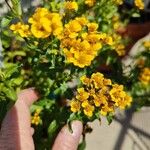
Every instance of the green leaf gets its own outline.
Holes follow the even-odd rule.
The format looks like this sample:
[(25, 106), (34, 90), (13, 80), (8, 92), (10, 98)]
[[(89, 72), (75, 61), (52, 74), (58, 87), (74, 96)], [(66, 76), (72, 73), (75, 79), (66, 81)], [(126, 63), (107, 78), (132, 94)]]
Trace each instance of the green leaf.
[(111, 113), (109, 113), (106, 117), (109, 125), (110, 125), (113, 119), (114, 115)]
[(7, 16), (2, 19), (0, 24), (1, 28), (7, 27), (10, 23), (12, 19), (12, 17), (11, 16)]
[(53, 120), (50, 124), (48, 128), (48, 138), (50, 146), (52, 146), (54, 140), (57, 134), (58, 128), (59, 130), (59, 125), (57, 121), (55, 120)]
[(12, 6), (13, 12), (16, 14), (14, 15), (21, 16), (22, 15), (21, 2), (20, 0), (11, 0), (12, 4), (13, 8)]
[(77, 150), (85, 150), (86, 146), (86, 141), (84, 139), (79, 145)]
[[(6, 69), (5, 77), (7, 78), (11, 77), (13, 73), (18, 72), (18, 66), (13, 64), (14, 65), (12, 65), (7, 68)], [(6, 67), (7, 67), (7, 66), (6, 65)]]
[(5, 92), (5, 94), (10, 100), (15, 101), (17, 100), (17, 95), (15, 90), (11, 88), (4, 87), (1, 89), (4, 94)]

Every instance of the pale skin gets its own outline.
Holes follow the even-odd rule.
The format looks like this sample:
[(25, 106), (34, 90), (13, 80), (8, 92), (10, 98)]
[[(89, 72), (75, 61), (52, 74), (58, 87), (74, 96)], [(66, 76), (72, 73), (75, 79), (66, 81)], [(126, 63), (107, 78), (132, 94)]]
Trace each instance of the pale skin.
[[(15, 104), (10, 110), (7, 114), (3, 121), (0, 132), (0, 150), (35, 150), (34, 143), (32, 136), (34, 134), (34, 130), (31, 126), (31, 118), (29, 110), (30, 105), (33, 103), (38, 99), (38, 95), (37, 94), (33, 88), (31, 88), (21, 91), (21, 92), (18, 96), (17, 102)], [(82, 123), (78, 121), (74, 121), (72, 124), (73, 133), (69, 132), (68, 127), (64, 126), (59, 133), (54, 143), (52, 150), (76, 150), (78, 146), (80, 138), (83, 128)]]

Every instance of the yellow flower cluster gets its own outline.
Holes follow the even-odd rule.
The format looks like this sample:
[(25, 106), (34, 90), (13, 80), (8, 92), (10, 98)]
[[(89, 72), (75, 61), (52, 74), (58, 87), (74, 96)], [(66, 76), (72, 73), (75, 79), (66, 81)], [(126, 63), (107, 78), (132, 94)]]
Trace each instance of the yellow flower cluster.
[(96, 1), (97, 0), (85, 0), (85, 4), (89, 6), (90, 7), (94, 6), (94, 5)]
[(143, 44), (145, 48), (146, 48), (150, 49), (150, 41), (145, 41)]
[(75, 98), (71, 100), (70, 104), (71, 108), (71, 111), (75, 113), (78, 112), (82, 112), (88, 117), (92, 117), (95, 111), (96, 114), (97, 110), (100, 114), (105, 116), (106, 115), (111, 112), (114, 113), (115, 109), (115, 107), (119, 107), (119, 108), (123, 109), (131, 104), (132, 98), (123, 90), (123, 86), (121, 85), (116, 84), (112, 84), (111, 80), (109, 79), (104, 78), (103, 74), (99, 73), (93, 73), (91, 77), (91, 78), (84, 76), (81, 77), (81, 81), (83, 85), (83, 87), (77, 89), (77, 93)]
[(102, 48), (102, 42), (110, 45), (112, 44), (112, 38), (103, 33), (103, 34), (98, 33), (97, 28), (98, 30), (98, 24), (96, 23), (91, 23), (84, 17), (78, 17), (73, 20), (72, 20), (67, 24), (65, 24), (65, 27), (61, 36), (61, 48), (63, 48), (64, 53), (66, 57), (66, 59), (68, 63), (72, 63), (76, 66), (83, 68), (90, 65), (92, 61), (97, 55), (98, 51)]
[(136, 7), (137, 7), (141, 10), (145, 9), (144, 8), (144, 4), (143, 0), (135, 0), (134, 2)]
[(29, 25), (24, 24), (20, 22), (16, 23), (18, 24), (12, 24), (10, 27), (11, 30), (16, 34), (17, 33), (22, 37), (27, 37), (31, 34), (29, 30)]
[(32, 124), (37, 125), (40, 123), (40, 116), (39, 115), (41, 111), (40, 109), (37, 109), (33, 116), (32, 115), (31, 122)]
[(43, 8), (37, 8), (35, 12), (31, 18), (30, 17), (28, 21), (31, 25), (31, 31), (33, 35), (37, 38), (46, 38), (52, 34), (56, 36), (60, 36), (58, 35), (62, 32), (63, 28), (62, 24), (61, 17), (58, 13), (52, 13), (47, 10), (49, 9)]
[(73, 10), (77, 11), (78, 10), (78, 6), (77, 2), (73, 1), (74, 2), (70, 1), (66, 1), (68, 2), (65, 2), (64, 7), (65, 5), (65, 9), (69, 10)]
[(150, 68), (146, 67), (141, 71), (139, 79), (142, 83), (146, 85), (150, 84)]
[(112, 18), (113, 29), (115, 30), (119, 30), (118, 29), (121, 25), (120, 16), (118, 15), (114, 15)]

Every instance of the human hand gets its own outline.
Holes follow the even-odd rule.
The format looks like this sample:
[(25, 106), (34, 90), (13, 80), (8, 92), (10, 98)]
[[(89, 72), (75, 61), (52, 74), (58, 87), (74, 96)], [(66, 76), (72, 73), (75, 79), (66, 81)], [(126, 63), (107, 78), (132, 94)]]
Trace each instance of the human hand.
[[(29, 108), (33, 102), (34, 102), (38, 99), (38, 95), (33, 88), (28, 89), (24, 90), (19, 94), (18, 95), (18, 99), (15, 104), (6, 115), (6, 116), (3, 121), (0, 133), (0, 150), (34, 150), (34, 142), (32, 136), (34, 132), (34, 130), (31, 126), (31, 118)], [(73, 133), (71, 134), (67, 126), (64, 126), (59, 133), (55, 141), (52, 149), (55, 150), (76, 150), (79, 142), (83, 127), (82, 128), (82, 123), (78, 121), (74, 121), (72, 124)]]

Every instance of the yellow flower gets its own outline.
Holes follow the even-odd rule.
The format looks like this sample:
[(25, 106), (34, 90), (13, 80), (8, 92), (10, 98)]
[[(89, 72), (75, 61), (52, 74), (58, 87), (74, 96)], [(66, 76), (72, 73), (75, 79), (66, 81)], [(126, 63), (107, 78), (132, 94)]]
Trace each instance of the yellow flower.
[(96, 107), (99, 107), (103, 104), (107, 104), (107, 97), (104, 95), (100, 93), (98, 94), (100, 95), (93, 95), (93, 101)]
[(32, 124), (37, 125), (39, 124), (41, 120), (39, 115), (41, 111), (40, 109), (37, 109), (33, 116), (32, 115), (31, 122)]
[(107, 36), (104, 41), (105, 41), (105, 43), (109, 45), (113, 45), (113, 40), (111, 36)]
[(60, 15), (57, 13), (51, 13), (47, 10), (49, 9), (43, 8), (37, 8), (34, 14), (31, 18), (30, 17), (28, 21), (31, 25), (31, 31), (33, 35), (37, 38), (46, 38), (52, 34), (54, 34), (54, 35), (59, 37), (59, 36), (63, 29)]
[(72, 100), (70, 103), (72, 113), (73, 112), (78, 112), (80, 109), (80, 102), (76, 100)]
[(143, 44), (145, 48), (150, 48), (150, 41), (145, 41)]
[(112, 83), (110, 79), (104, 79), (103, 82), (104, 86), (111, 85), (112, 85)]
[(125, 55), (125, 46), (122, 44), (117, 44), (115, 48), (115, 51), (119, 54), (117, 55), (121, 56)]
[(101, 115), (105, 116), (110, 112), (114, 112), (114, 110), (112, 106), (105, 105), (101, 108), (100, 113)]
[(93, 82), (96, 89), (103, 87), (103, 81), (104, 79), (103, 74), (99, 73), (93, 73), (91, 77), (91, 79)]
[(97, 34), (93, 33), (88, 35), (87, 34), (87, 39), (90, 43), (95, 44), (95, 43), (100, 41), (100, 36), (101, 38), (100, 34)]
[(73, 53), (72, 53), (66, 49), (63, 50), (63, 51), (65, 55), (67, 58), (67, 62), (72, 63), (74, 62), (74, 57)]
[(79, 23), (82, 27), (83, 26), (87, 25), (88, 21), (89, 22), (86, 17), (77, 17), (76, 19)]
[(127, 95), (124, 97), (125, 98), (118, 102), (118, 104), (119, 108), (124, 109), (126, 108), (124, 107), (130, 106), (132, 101), (132, 98), (129, 96)]
[(63, 30), (63, 27), (60, 14), (56, 13), (51, 13), (51, 26), (53, 34), (57, 37), (59, 37)]
[(98, 24), (96, 23), (89, 23), (87, 24), (88, 28), (88, 31), (91, 32), (95, 32), (98, 28)]
[(85, 0), (85, 4), (89, 6), (90, 7), (91, 7), (95, 4), (96, 0)]
[(80, 79), (82, 83), (83, 84), (87, 86), (91, 85), (90, 84), (90, 80), (91, 79), (87, 78), (85, 75), (80, 78)]
[[(77, 94), (74, 100), (72, 100), (74, 104), (74, 101), (76, 102), (81, 106), (79, 110), (80, 111), (84, 113), (87, 117), (92, 117), (94, 112), (96, 113), (100, 111), (100, 114), (105, 116), (106, 115), (111, 112), (111, 113), (115, 111), (114, 108), (117, 107), (123, 109), (126, 107), (131, 105), (132, 99), (123, 89), (123, 86), (121, 85), (116, 84), (112, 84), (111, 80), (106, 78), (104, 78), (103, 74), (96, 72), (98, 73), (93, 73), (91, 76), (91, 78), (87, 78), (85, 75), (80, 78), (80, 79), (84, 86), (78, 89), (77, 90)], [(79, 111), (77, 111), (72, 110), (72, 111), (77, 112)]]
[(94, 110), (94, 106), (90, 105), (88, 101), (84, 101), (82, 104), (84, 114), (89, 117), (92, 117), (93, 115)]
[(76, 100), (77, 99), (80, 101), (84, 101), (88, 99), (89, 97), (89, 93), (88, 93), (83, 89), (85, 88), (78, 88), (77, 91), (78, 92), (76, 96)]
[(18, 34), (22, 37), (26, 37), (30, 36), (29, 25), (24, 24), (20, 22), (16, 23), (18, 24), (12, 24), (10, 27), (10, 28), (15, 34), (18, 33), (20, 33)]
[(146, 85), (150, 84), (150, 68), (147, 67), (143, 69), (140, 74), (139, 79), (142, 83)]
[(68, 1), (66, 2), (65, 3), (65, 9), (72, 10), (76, 10), (77, 11), (78, 10), (78, 6), (77, 2), (73, 1), (74, 2)]
[(123, 4), (123, 0), (114, 0), (114, 4), (115, 2), (118, 6), (119, 5)]
[(141, 10), (145, 9), (144, 8), (144, 2), (141, 0), (135, 0), (134, 2), (136, 7), (137, 7)]
[(116, 106), (118, 106), (118, 102), (122, 100), (126, 95), (126, 94), (123, 90), (123, 86), (122, 85), (118, 85), (116, 83), (110, 91), (110, 95), (112, 99), (116, 104)]
[(90, 65), (92, 60), (93, 60), (93, 56), (91, 55), (87, 55), (86, 53), (82, 52), (76, 52), (74, 55), (74, 60), (73, 64), (76, 66), (80, 66), (78, 67), (83, 68), (86, 66), (89, 66)]
[(66, 27), (72, 32), (77, 32), (81, 31), (82, 27), (78, 21), (76, 20), (71, 20), (73, 21), (69, 22), (70, 23), (64, 26)]

